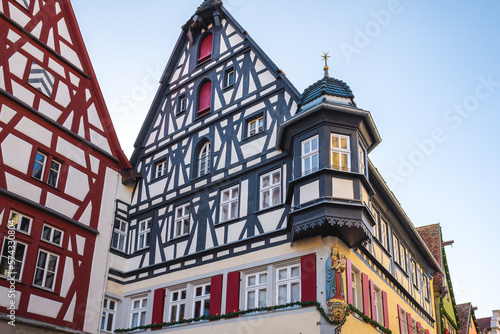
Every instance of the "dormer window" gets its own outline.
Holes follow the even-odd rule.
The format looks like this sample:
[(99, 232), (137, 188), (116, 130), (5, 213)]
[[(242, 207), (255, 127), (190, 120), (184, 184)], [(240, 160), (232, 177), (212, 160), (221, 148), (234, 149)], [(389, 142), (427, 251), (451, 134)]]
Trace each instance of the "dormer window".
[(213, 36), (211, 32), (203, 37), (200, 43), (198, 60), (198, 64), (202, 63), (210, 59), (212, 54), (212, 52)]
[(199, 91), (199, 101), (198, 116), (201, 116), (210, 112), (211, 104), (211, 91), (212, 93), (211, 85), (211, 81), (205, 81), (207, 82), (203, 83)]
[(331, 134), (331, 168), (337, 170), (350, 171), (350, 148), (349, 137), (344, 135), (335, 134)]

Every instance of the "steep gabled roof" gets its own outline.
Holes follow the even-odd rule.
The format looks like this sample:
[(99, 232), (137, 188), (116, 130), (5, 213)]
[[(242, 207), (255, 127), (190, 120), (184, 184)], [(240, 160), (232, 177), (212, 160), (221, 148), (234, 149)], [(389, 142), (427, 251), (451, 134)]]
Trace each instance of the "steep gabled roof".
[(457, 305), (458, 313), (460, 321), (460, 325), (459, 334), (469, 334), (469, 329), (471, 325), (471, 321), (474, 327), (475, 327), (476, 333), (479, 333), (479, 328), (478, 323), (475, 317), (474, 311), (472, 309), (472, 304), (470, 303), (463, 303), (465, 304), (461, 304)]
[(481, 333), (483, 332), (491, 329), (491, 321), (492, 317), (487, 317), (483, 318), (477, 319), (477, 322)]
[[(440, 227), (438, 223), (416, 228), (416, 229), (424, 241), (434, 257), (442, 269), (442, 261)], [(441, 289), (443, 280), (443, 276), (441, 272), (437, 272), (433, 278), (434, 290), (436, 291)]]

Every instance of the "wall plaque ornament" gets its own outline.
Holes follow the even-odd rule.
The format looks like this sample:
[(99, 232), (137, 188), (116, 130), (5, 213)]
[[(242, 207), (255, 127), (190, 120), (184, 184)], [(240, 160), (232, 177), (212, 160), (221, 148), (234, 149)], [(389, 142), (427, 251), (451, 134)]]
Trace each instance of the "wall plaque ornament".
[(346, 268), (346, 260), (345, 255), (339, 253), (339, 249), (338, 244), (334, 243), (331, 248), (331, 254), (328, 258), (325, 264), (326, 282), (327, 315), (329, 319), (337, 323), (341, 323), (346, 316), (347, 304), (344, 298), (344, 287), (342, 275)]

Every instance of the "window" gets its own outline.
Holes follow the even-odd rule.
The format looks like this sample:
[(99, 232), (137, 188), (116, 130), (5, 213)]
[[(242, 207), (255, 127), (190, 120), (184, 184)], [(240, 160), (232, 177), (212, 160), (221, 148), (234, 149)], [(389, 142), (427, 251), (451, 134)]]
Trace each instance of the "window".
[(383, 324), (384, 320), (383, 319), (383, 311), (381, 295), (381, 290), (376, 286), (374, 286), (374, 298), (373, 302), (374, 302), (375, 317), (375, 321), (376, 321)]
[(395, 236), (393, 234), (393, 241), (394, 257), (394, 261), (399, 264), (401, 264), (400, 254), (400, 250), (399, 239)]
[(260, 273), (250, 274), (246, 276), (245, 293), (245, 300), (246, 310), (251, 309), (265, 307), (267, 306), (267, 272), (258, 272)]
[(146, 323), (146, 314), (147, 302), (147, 298), (140, 298), (132, 300), (131, 321), (131, 326), (132, 328), (140, 326), (144, 326)]
[(404, 247), (402, 243), (400, 243), (400, 250), (401, 262), (400, 264), (403, 269), (406, 273), (407, 269), (408, 271), (407, 266), (407, 251), (405, 247)]
[(231, 86), (234, 85), (235, 79), (234, 67), (228, 68), (225, 72), (224, 87), (226, 88)]
[(318, 147), (318, 136), (315, 136), (301, 142), (301, 147), (302, 145), (301, 151), (302, 169), (303, 175), (308, 174), (314, 171), (318, 170), (319, 166)]
[(213, 35), (210, 33), (203, 37), (203, 38), (200, 43), (199, 52), (198, 63), (201, 63), (211, 58), (212, 49)]
[(413, 260), (411, 260), (411, 265), (412, 275), (413, 285), (418, 289), (420, 288), (419, 279), (419, 267), (415, 261)]
[(262, 114), (260, 117), (254, 118), (247, 122), (247, 136), (249, 137), (255, 135), (264, 131), (264, 119)]
[(374, 217), (375, 225), (374, 227), (373, 225), (373, 233), (376, 238), (380, 240), (379, 229), (379, 222), (380, 214), (379, 212), (374, 205), (372, 201), (371, 203), (370, 201), (371, 211)]
[(166, 175), (166, 160), (163, 160), (156, 163), (155, 162), (154, 174), (154, 178), (159, 178), (165, 175)]
[(211, 104), (211, 95), (212, 91), (211, 87), (211, 83), (210, 81), (206, 81), (201, 87), (199, 93), (199, 101), (198, 116), (201, 116), (210, 112)]
[(239, 216), (238, 211), (239, 189), (239, 184), (230, 188), (221, 191), (221, 198), (220, 209), (221, 213), (220, 218), (220, 222), (222, 222), (236, 218)]
[(114, 330), (114, 319), (116, 308), (116, 301), (106, 298), (105, 297), (103, 304), (103, 311), (101, 323), (101, 330), (107, 332), (113, 332)]
[(407, 323), (407, 315), (406, 311), (404, 311), (401, 307), (401, 319), (399, 319), (400, 323), (400, 327), (401, 334), (408, 334), (408, 326), (410, 325), (412, 325)]
[(347, 136), (335, 134), (331, 134), (331, 159), (332, 169), (347, 171), (350, 171), (350, 148), (349, 137)]
[(298, 265), (293, 265), (276, 269), (276, 275), (277, 279), (276, 283), (277, 293), (276, 300), (277, 298), (277, 305), (281, 305), (289, 303), (297, 302), (301, 300), (300, 281), (300, 265), (296, 264)]
[(207, 141), (202, 147), (199, 154), (198, 161), (198, 176), (200, 177), (209, 173), (210, 169), (210, 153), (211, 146), (209, 141)]
[(202, 316), (208, 316), (210, 307), (210, 292), (211, 284), (205, 284), (194, 287), (193, 307), (193, 314), (194, 318)]
[(281, 170), (277, 170), (260, 176), (260, 208), (261, 210), (271, 206), (277, 205), (281, 203)]
[(356, 268), (352, 266), (351, 274), (352, 276), (352, 290), (353, 302), (353, 306), (361, 310), (362, 310), (363, 306), (361, 300), (362, 296), (361, 289), (361, 284), (360, 271), (356, 269)]
[(8, 222), (9, 226), (14, 226), (15, 229), (29, 234), (31, 226), (32, 220), (33, 219), (17, 212), (11, 210), (9, 220)]
[(425, 276), (424, 276), (425, 294), (425, 298), (428, 300), (430, 300), (431, 292), (430, 284), (430, 280), (429, 277)]
[(125, 252), (126, 252), (126, 244), (128, 232), (128, 223), (122, 220), (118, 219), (117, 219), (114, 224), (113, 234), (112, 239), (111, 247), (120, 251)]
[(185, 288), (181, 290), (173, 291), (171, 293), (170, 303), (169, 322), (177, 322), (185, 319), (186, 300), (187, 292)]
[(151, 220), (151, 218), (149, 218), (139, 222), (138, 237), (138, 250), (143, 249), (149, 247), (150, 241)]
[(182, 112), (186, 111), (187, 107), (187, 103), (186, 96), (187, 95), (183, 94), (181, 95), (180, 95), (178, 103), (178, 113), (182, 113)]
[(55, 228), (48, 225), (44, 225), (43, 227), (41, 239), (48, 242), (61, 246), (63, 237), (63, 231), (60, 230)]
[(51, 97), (55, 80), (55, 76), (42, 67), (33, 61), (27, 82), (34, 88), (46, 95), (46, 96)]
[(54, 286), (57, 267), (59, 257), (51, 253), (41, 250), (39, 250), (38, 258), (36, 268), (34, 281), (34, 285), (52, 290)]
[(359, 145), (359, 158), (360, 172), (361, 174), (365, 174), (366, 170), (366, 161), (365, 152), (363, 146)]
[[(49, 156), (40, 152), (37, 152), (36, 155), (33, 169), (32, 173), (32, 177), (33, 177), (41, 181), (47, 180), (47, 184), (53, 187), (57, 187), (60, 173), (61, 169), (61, 163)], [(46, 166), (50, 166), (49, 170), (47, 176), (45, 170)]]
[(174, 237), (185, 235), (189, 233), (190, 208), (190, 204), (186, 203), (176, 208), (175, 219), (174, 226), (175, 224)]
[(384, 248), (388, 249), (388, 224), (384, 217), (381, 217), (380, 221), (381, 227), (381, 233), (380, 237), (382, 239), (380, 240)]
[[(18, 280), (20, 280), (22, 276), (23, 266), (25, 259), (27, 245), (14, 240), (10, 240), (6, 238), (4, 240), (1, 256), (0, 263), (0, 275)], [(12, 259), (14, 260), (12, 263)]]

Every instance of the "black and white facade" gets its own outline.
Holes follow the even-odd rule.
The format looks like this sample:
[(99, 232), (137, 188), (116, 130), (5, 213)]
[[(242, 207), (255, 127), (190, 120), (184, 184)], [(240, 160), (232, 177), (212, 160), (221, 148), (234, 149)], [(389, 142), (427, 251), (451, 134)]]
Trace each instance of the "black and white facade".
[[(317, 301), (325, 305), (325, 262), (330, 255), (332, 242), (338, 243), (341, 251), (372, 267), (372, 271), (388, 284), (393, 280), (392, 235), (389, 227), (382, 228), (373, 208), (377, 188), (388, 191), (366, 156), (381, 140), (370, 113), (357, 107), (349, 87), (325, 73), (325, 77), (300, 94), (284, 75), (218, 1), (206, 0), (185, 25), (161, 80), (161, 84), (137, 140), (131, 162), (136, 174), (129, 194), (117, 200), (116, 215), (102, 327), (104, 333), (119, 328), (133, 328), (156, 323), (170, 322), (296, 302)], [(264, 332), (289, 332), (318, 333), (332, 330), (314, 307), (293, 307), (279, 312), (264, 312), (225, 320), (201, 321), (161, 329), (156, 331), (232, 333), (254, 328)], [(416, 305), (405, 307), (427, 328), (433, 328), (432, 304), (412, 295), (410, 283), (401, 299), (382, 306), (382, 299), (378, 303), (379, 322), (389, 329), (389, 317), (382, 316), (388, 305), (396, 310), (403, 302)], [(395, 215), (408, 248), (412, 249), (421, 270), (422, 281), (438, 270), (427, 249), (406, 218)], [(384, 205), (400, 208), (393, 197), (383, 197)], [(370, 182), (371, 173), (376, 173), (374, 185)], [(392, 288), (405, 290), (403, 283)], [(357, 282), (360, 299), (362, 282)], [(365, 306), (365, 314), (373, 309)]]

